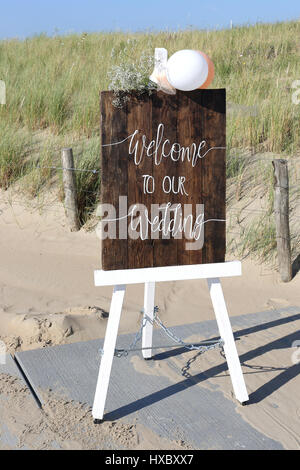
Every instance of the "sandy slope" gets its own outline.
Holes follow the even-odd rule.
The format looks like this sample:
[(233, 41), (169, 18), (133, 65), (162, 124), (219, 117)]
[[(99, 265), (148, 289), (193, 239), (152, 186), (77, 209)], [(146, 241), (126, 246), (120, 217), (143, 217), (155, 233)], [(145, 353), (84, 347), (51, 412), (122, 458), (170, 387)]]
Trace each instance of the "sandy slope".
[(122, 450), (159, 449), (186, 450), (190, 448), (189, 444), (181, 440), (172, 441), (157, 435), (140, 423), (135, 422), (130, 424), (120, 420), (113, 422), (104, 422), (99, 425), (93, 425), (91, 418), (91, 411), (87, 406), (57, 397), (51, 392), (47, 391), (43, 395), (45, 403), (42, 410), (38, 408), (30, 393), (18, 379), (5, 375), (0, 376), (0, 450), (11, 450), (11, 447), (3, 442), (1, 435), (7, 433), (15, 437), (17, 441), (17, 448), (29, 450), (107, 450)]
[[(50, 206), (40, 214), (38, 210), (25, 209), (23, 205), (7, 204), (0, 199), (0, 339), (5, 342), (9, 352), (104, 337), (112, 288), (94, 288), (93, 283), (93, 270), (100, 267), (99, 241), (94, 233), (70, 233), (65, 225), (63, 210), (61, 206)], [(232, 316), (278, 308), (300, 305), (300, 275), (296, 276), (290, 284), (281, 284), (277, 273), (246, 259), (243, 263), (243, 277), (222, 280), (229, 311)], [(269, 436), (282, 442), (286, 448), (299, 448), (299, 407), (297, 403), (299, 380), (296, 376), (279, 389), (269, 398), (257, 404), (239, 410), (250, 423)], [(156, 302), (159, 306), (162, 319), (169, 325), (173, 325), (214, 318), (206, 284), (203, 280), (190, 282), (162, 283), (157, 286)], [(247, 383), (251, 393), (291, 365), (291, 349), (263, 354), (246, 363), (248, 376)], [(136, 331), (141, 318), (140, 311), (143, 304), (143, 286), (128, 287), (120, 329), (121, 333)], [(260, 347), (268, 342), (268, 332), (262, 332), (245, 339), (240, 354)], [(227, 374), (207, 380), (207, 387), (211, 381), (230, 397), (231, 385)], [(194, 367), (206, 370), (210, 365), (208, 361), (219, 362), (213, 351), (211, 356), (206, 356), (200, 364), (194, 363)], [(291, 324), (275, 332), (278, 338), (294, 331), (297, 325)], [(142, 364), (133, 364), (134, 367), (146, 367)], [(23, 394), (18, 400), (28, 400)], [(12, 422), (17, 414), (12, 411)]]
[[(16, 204), (6, 204), (2, 201), (0, 207), (0, 336), (6, 340), (9, 350), (34, 348), (41, 346), (102, 337), (106, 327), (105, 313), (109, 308), (112, 288), (95, 288), (93, 284), (93, 270), (100, 267), (100, 243), (95, 234), (82, 231), (76, 234), (70, 233), (65, 225), (63, 209), (58, 205), (45, 206), (41, 214), (38, 209), (30, 210)], [(238, 315), (292, 305), (300, 305), (300, 275), (288, 284), (281, 283), (276, 272), (247, 260), (243, 264), (244, 275), (240, 278), (223, 279), (223, 284), (230, 315)], [(192, 322), (214, 318), (212, 308), (205, 281), (186, 281), (184, 282), (160, 283), (157, 287), (156, 303), (160, 308), (161, 317), (170, 325)], [(140, 320), (140, 310), (143, 305), (143, 285), (127, 287), (124, 312), (122, 316), (120, 331), (124, 333), (137, 330)]]

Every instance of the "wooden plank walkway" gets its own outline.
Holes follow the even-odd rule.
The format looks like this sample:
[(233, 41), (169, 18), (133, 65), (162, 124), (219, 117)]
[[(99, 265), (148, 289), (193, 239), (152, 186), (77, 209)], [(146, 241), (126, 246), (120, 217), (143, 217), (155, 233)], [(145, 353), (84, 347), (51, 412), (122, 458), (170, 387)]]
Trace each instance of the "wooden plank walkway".
[[(147, 370), (143, 371), (139, 368), (135, 368), (132, 362), (142, 357), (140, 352), (134, 352), (127, 358), (115, 358), (112, 373), (106, 409), (105, 420), (123, 419), (128, 422), (132, 422), (136, 419), (156, 433), (171, 440), (183, 439), (195, 448), (206, 449), (282, 449), (282, 445), (264, 435), (247, 423), (236, 410), (237, 403), (224, 397), (223, 393), (218, 389), (214, 390), (204, 385), (208, 374), (198, 374), (190, 378), (183, 377), (180, 366), (171, 359), (182, 354), (184, 350), (180, 348), (165, 352), (159, 351), (153, 361), (141, 362)], [(16, 356), (37, 396), (40, 389), (44, 390), (48, 389), (69, 399), (92, 406), (96, 384), (100, 357), (98, 352), (103, 344), (103, 339), (18, 353)], [(292, 316), (300, 311), (291, 307), (283, 311), (268, 311), (232, 318), (232, 323), (235, 330), (240, 329), (247, 332), (275, 322), (285, 321), (286, 314)], [(217, 332), (216, 321), (207, 321), (195, 324), (179, 326), (172, 328), (175, 334), (185, 338), (198, 333), (203, 337), (212, 338)], [(178, 382), (163, 375), (156, 375), (154, 370), (156, 361), (166, 365), (178, 376)], [(121, 335), (118, 339), (117, 348), (125, 348), (130, 344), (135, 335)], [(154, 345), (170, 344), (159, 330), (155, 330)], [(209, 374), (214, 375), (226, 370), (225, 363), (210, 369)]]

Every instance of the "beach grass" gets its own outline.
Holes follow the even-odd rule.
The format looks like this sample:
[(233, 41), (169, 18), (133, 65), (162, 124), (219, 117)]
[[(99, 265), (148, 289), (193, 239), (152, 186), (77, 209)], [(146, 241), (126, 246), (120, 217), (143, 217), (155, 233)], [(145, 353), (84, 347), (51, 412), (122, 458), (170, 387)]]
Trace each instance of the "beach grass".
[(300, 34), (300, 22), (281, 23), (239, 27), (227, 30), (207, 31), (190, 30), (186, 31), (150, 33), (102, 33), (49, 37), (42, 35), (21, 41), (15, 40), (0, 41), (0, 79), (5, 81), (7, 90), (7, 105), (0, 108), (0, 120), (33, 130), (49, 128), (54, 135), (73, 131), (82, 136), (89, 137), (99, 131), (99, 91), (107, 89), (109, 85), (108, 73), (111, 67), (118, 64), (121, 56), (127, 58), (128, 63), (137, 63), (143, 53), (152, 55), (155, 47), (166, 47), (170, 55), (177, 50), (187, 48), (203, 50), (212, 57), (216, 67), (216, 76), (213, 86), (227, 88), (227, 101), (233, 105), (228, 113), (227, 138), (229, 147), (249, 147), (266, 151), (294, 153), (300, 147), (300, 108), (292, 103), (293, 81), (300, 79), (300, 47), (298, 39)]
[[(250, 160), (243, 157), (245, 149), (250, 154), (269, 152), (295, 159), (300, 152), (300, 105), (296, 105), (292, 98), (295, 93), (294, 82), (300, 79), (300, 21), (293, 21), (273, 24), (259, 24), (212, 31), (199, 30), (129, 33), (120, 32), (47, 36), (41, 35), (23, 40), (0, 40), (0, 79), (6, 83), (6, 105), (0, 105), (0, 186), (6, 189), (19, 178), (25, 178), (27, 192), (34, 197), (50, 183), (62, 180), (59, 173), (55, 176), (49, 167), (59, 163), (58, 146), (73, 146), (78, 168), (99, 169), (99, 92), (109, 88), (109, 71), (121, 61), (137, 65), (143, 55), (153, 56), (155, 47), (166, 47), (170, 55), (181, 48), (198, 49), (207, 53), (214, 61), (216, 72), (212, 87), (227, 89), (227, 176), (236, 186), (237, 195)], [(85, 223), (92, 212), (97, 199), (100, 182), (99, 173), (77, 172), (77, 179), (81, 221)], [(267, 193), (272, 191), (272, 177), (257, 171), (257, 177), (264, 186)], [(36, 143), (36, 135), (46, 136)], [(248, 241), (253, 238), (250, 231), (247, 236)], [(152, 71), (149, 64), (149, 76)]]
[(22, 129), (18, 128), (15, 123), (9, 124), (4, 121), (0, 121), (0, 188), (6, 190), (12, 184), (29, 171), (30, 163), (31, 137), (30, 133), (26, 132)]

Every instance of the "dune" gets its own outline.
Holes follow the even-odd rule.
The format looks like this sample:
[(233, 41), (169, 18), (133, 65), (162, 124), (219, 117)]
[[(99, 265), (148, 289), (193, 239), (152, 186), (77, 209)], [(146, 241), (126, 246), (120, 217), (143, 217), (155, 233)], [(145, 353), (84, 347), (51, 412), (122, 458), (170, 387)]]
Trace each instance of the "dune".
[[(70, 233), (65, 221), (63, 207), (48, 205), (41, 211), (36, 207), (6, 201), (2, 197), (0, 205), (0, 338), (6, 345), (8, 353), (104, 337), (112, 291), (111, 287), (95, 288), (93, 282), (93, 271), (100, 268), (100, 242), (94, 231), (87, 232), (83, 229), (77, 233)], [(242, 261), (243, 275), (239, 278), (229, 278), (222, 281), (230, 317), (300, 305), (300, 275), (296, 276), (290, 283), (282, 283), (274, 268), (247, 259)], [(238, 412), (252, 425), (270, 437), (283, 443), (286, 448), (299, 448), (299, 412), (295, 398), (298, 392), (296, 376), (272, 396), (256, 405), (238, 408)], [(156, 300), (162, 320), (169, 326), (215, 319), (205, 280), (161, 283), (157, 285)], [(287, 349), (260, 355), (247, 363), (247, 383), (251, 393), (261, 386), (289, 364), (292, 350)], [(128, 286), (119, 334), (134, 332), (139, 328), (143, 303), (143, 285)], [(116, 439), (116, 446), (138, 448), (148, 445), (154, 449), (159, 441), (157, 437), (149, 437), (147, 430), (127, 429), (116, 428), (117, 433), (122, 439)], [(262, 347), (268, 340), (268, 331), (253, 335), (238, 345), (240, 355)], [(205, 386), (219, 387), (228, 399), (232, 399), (230, 378), (226, 374), (206, 380)], [(20, 403), (27, 403), (25, 392), (21, 390), (17, 401), (10, 398), (14, 404), (7, 412), (9, 421), (19, 414)], [(193, 374), (208, 368), (212, 360), (214, 364), (221, 360), (213, 351), (210, 356), (206, 355), (200, 365), (194, 364)], [(71, 414), (68, 403), (55, 403), (55, 397), (50, 397), (49, 409), (57, 407), (63, 417)], [(92, 445), (87, 443), (79, 444), (72, 441), (72, 423), (69, 427), (68, 436), (63, 445), (71, 448)], [(151, 373), (167, 375), (171, 381), (175, 381), (174, 373), (158, 366)], [(276, 328), (278, 338), (294, 330), (297, 325), (287, 325), (284, 330)], [(134, 357), (131, 365), (139, 370), (145, 368), (144, 361)], [(73, 412), (87, 423), (87, 413), (79, 406)], [(51, 440), (51, 415), (46, 420), (50, 429), (47, 439)], [(111, 430), (109, 425), (101, 439), (103, 443)], [(181, 445), (164, 442), (165, 449), (172, 445), (177, 449)], [(38, 418), (32, 409), (32, 426)], [(8, 379), (3, 382), (6, 386), (1, 393), (7, 393)], [(25, 410), (22, 416), (21, 422), (27, 419)], [(92, 435), (91, 440), (100, 436)]]
[[(93, 271), (100, 268), (100, 242), (95, 233), (82, 230), (77, 233), (70, 233), (65, 220), (63, 207), (58, 205), (44, 207), (42, 212), (35, 207), (26, 207), (22, 204), (1, 201), (0, 206), (1, 215), (0, 220), (0, 338), (5, 341), (10, 352), (104, 337), (112, 291), (111, 287), (94, 288)], [(243, 263), (243, 276), (239, 278), (230, 278), (222, 280), (227, 306), (231, 316), (296, 305), (300, 305), (300, 277), (296, 276), (289, 284), (282, 283), (276, 271), (265, 265), (259, 264), (247, 258)], [(161, 283), (157, 285), (156, 303), (159, 307), (161, 317), (168, 326), (214, 319), (214, 315), (205, 280)], [(143, 301), (143, 284), (127, 287), (124, 307), (120, 327), (120, 334), (133, 332), (137, 330), (140, 324)]]

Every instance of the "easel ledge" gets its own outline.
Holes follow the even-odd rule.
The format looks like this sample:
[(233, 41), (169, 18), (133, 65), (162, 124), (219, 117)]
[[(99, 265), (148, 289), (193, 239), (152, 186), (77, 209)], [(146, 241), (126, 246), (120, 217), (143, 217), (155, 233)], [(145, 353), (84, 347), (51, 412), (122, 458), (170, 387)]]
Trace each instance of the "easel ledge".
[(123, 285), (151, 282), (160, 282), (181, 280), (206, 279), (220, 277), (226, 277), (241, 276), (242, 272), (241, 261), (228, 261), (230, 262), (205, 264), (173, 266), (135, 269), (105, 271), (101, 270), (96, 270), (94, 273), (95, 286), (110, 286)]

